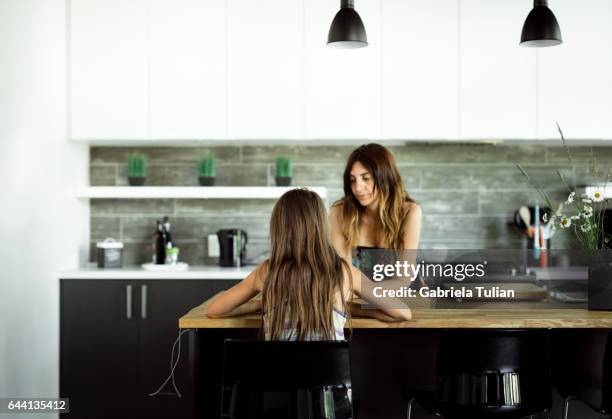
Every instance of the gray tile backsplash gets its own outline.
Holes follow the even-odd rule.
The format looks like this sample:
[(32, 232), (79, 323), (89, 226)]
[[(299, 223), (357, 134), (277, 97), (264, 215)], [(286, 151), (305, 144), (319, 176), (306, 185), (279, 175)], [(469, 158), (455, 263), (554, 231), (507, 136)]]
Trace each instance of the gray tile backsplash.
[[(566, 150), (562, 146), (420, 143), (391, 147), (408, 191), (424, 210), (422, 248), (516, 248), (522, 245), (523, 237), (511, 224), (513, 212), (520, 205), (533, 204), (538, 196), (515, 165), (521, 163), (538, 184), (560, 199), (566, 193), (554, 169), (560, 169), (570, 184), (586, 184), (596, 180), (590, 168), (590, 159), (594, 157), (603, 177), (612, 162), (612, 147), (571, 147), (573, 162), (568, 161)], [(292, 156), (294, 162), (293, 185), (326, 186), (329, 192), (328, 205), (343, 195), (341, 178), (345, 160), (354, 147), (321, 145), (308, 146), (237, 145), (214, 147), (92, 147), (90, 151), (90, 185), (95, 186), (127, 185), (127, 155), (137, 152), (146, 154), (149, 160), (147, 186), (194, 186), (198, 184), (196, 161), (211, 151), (217, 158), (217, 186), (258, 186), (274, 185), (274, 164), (278, 155)], [(248, 256), (257, 259), (264, 258), (268, 249), (268, 224), (273, 200), (248, 200), (92, 199), (91, 204), (91, 259), (95, 257), (95, 242), (111, 236), (125, 242), (124, 258), (125, 264), (137, 264), (151, 260), (155, 220), (167, 214), (171, 219), (174, 239), (181, 250), (180, 259), (191, 264), (215, 263), (215, 259), (207, 258), (207, 235), (228, 227), (244, 228), (249, 234)], [(567, 240), (556, 236), (553, 247), (567, 246)]]

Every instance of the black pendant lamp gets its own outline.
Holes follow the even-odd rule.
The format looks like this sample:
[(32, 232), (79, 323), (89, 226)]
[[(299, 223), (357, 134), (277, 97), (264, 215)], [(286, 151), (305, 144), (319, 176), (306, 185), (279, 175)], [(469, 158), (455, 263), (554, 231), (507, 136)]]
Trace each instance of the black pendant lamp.
[(327, 46), (339, 48), (362, 48), (368, 45), (366, 33), (364, 25), (359, 15), (354, 8), (354, 0), (341, 0), (341, 8), (334, 17), (329, 30)]
[(534, 0), (534, 6), (524, 22), (521, 37), (520, 45), (528, 47), (545, 47), (558, 45), (562, 43), (562, 39), (559, 25), (555, 16), (552, 11), (548, 8), (548, 4), (547, 0)]

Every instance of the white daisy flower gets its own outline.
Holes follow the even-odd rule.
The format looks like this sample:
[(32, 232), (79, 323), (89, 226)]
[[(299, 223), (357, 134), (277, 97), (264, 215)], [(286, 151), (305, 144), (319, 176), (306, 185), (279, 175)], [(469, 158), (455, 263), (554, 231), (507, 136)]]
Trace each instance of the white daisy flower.
[(571, 221), (568, 217), (564, 216), (560, 219), (559, 223), (562, 229), (563, 228), (567, 228), (571, 226)]
[(601, 191), (597, 190), (595, 191), (594, 191), (591, 197), (594, 203), (595, 202), (599, 202), (603, 201), (603, 194)]
[(581, 231), (586, 233), (592, 230), (592, 225), (588, 223), (584, 223), (580, 225), (580, 227)]
[(590, 206), (585, 206), (581, 212), (581, 216), (586, 219), (586, 218), (590, 218), (593, 214), (593, 208)]
[(569, 204), (573, 202), (574, 202), (575, 196), (575, 192), (571, 192), (568, 197), (566, 203)]

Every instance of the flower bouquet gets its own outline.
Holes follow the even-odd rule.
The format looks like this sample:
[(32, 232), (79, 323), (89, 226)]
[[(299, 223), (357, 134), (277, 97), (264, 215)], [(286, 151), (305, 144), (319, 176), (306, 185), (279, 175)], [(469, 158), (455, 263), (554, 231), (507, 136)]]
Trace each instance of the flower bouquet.
[[(567, 191), (568, 195), (566, 200), (558, 205), (555, 213), (548, 219), (547, 214), (544, 214), (544, 222), (548, 222), (553, 230), (559, 229), (571, 232), (575, 242), (580, 248), (594, 250), (610, 248), (611, 242), (610, 234), (603, 231), (603, 220), (605, 211), (608, 203), (604, 200), (604, 193), (605, 183), (599, 188), (587, 189), (585, 194), (578, 194), (575, 187), (571, 187), (559, 169), (556, 172)], [(555, 208), (550, 197), (529, 175), (521, 165), (516, 165), (521, 172), (533, 186), (550, 208)], [(560, 134), (570, 162), (573, 166), (573, 161), (570, 150), (559, 126), (557, 125)], [(593, 174), (597, 174), (593, 158), (590, 165)], [(610, 171), (608, 170), (606, 181), (610, 180)]]
[[(547, 220), (552, 229), (564, 230), (572, 233), (574, 241), (587, 257), (581, 262), (586, 262), (589, 269), (588, 292), (588, 310), (612, 310), (612, 263), (611, 240), (609, 232), (604, 231), (604, 216), (607, 204), (604, 198), (604, 186), (610, 182), (610, 172), (609, 168), (601, 187), (587, 188), (585, 193), (579, 194), (575, 187), (571, 187), (561, 172), (556, 170), (557, 174), (568, 192), (567, 199), (558, 206), (556, 212)], [(550, 207), (554, 208), (548, 194), (533, 181), (524, 168), (518, 165), (519, 169)], [(558, 129), (570, 163), (573, 167), (573, 161), (570, 150), (560, 128), (557, 123)], [(594, 157), (590, 163), (592, 173), (597, 178), (598, 172), (595, 166)]]

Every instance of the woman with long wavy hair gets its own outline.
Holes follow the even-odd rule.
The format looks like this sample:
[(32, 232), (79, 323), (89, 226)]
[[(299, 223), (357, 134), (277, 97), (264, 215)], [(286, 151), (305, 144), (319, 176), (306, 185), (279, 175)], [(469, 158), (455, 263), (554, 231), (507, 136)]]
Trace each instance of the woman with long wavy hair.
[(407, 192), (393, 156), (389, 150), (382, 145), (371, 143), (359, 147), (351, 153), (346, 164), (343, 176), (344, 197), (333, 204), (330, 215), (333, 245), (347, 263), (352, 263), (352, 248), (390, 249), (404, 252), (410, 259), (414, 259), (419, 242), (422, 214), (420, 206), (413, 200)]
[[(284, 194), (274, 206), (270, 222), (270, 235), (271, 253), (269, 258), (238, 284), (228, 290), (218, 294), (206, 303), (204, 312), (207, 317), (219, 317), (249, 313), (261, 309), (265, 339), (270, 340), (335, 340), (344, 339), (344, 327), (349, 315), (348, 303), (354, 291), (358, 296), (362, 295), (362, 284), (360, 272), (341, 258), (332, 247), (324, 204), (318, 194), (305, 189), (294, 189)], [(392, 319), (407, 320), (412, 317), (408, 308), (382, 308), (383, 312)], [(262, 299), (254, 299), (261, 291)]]

